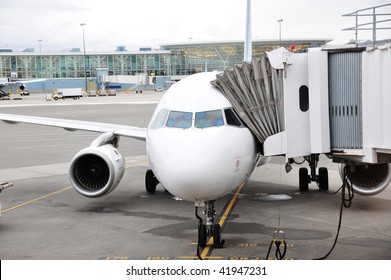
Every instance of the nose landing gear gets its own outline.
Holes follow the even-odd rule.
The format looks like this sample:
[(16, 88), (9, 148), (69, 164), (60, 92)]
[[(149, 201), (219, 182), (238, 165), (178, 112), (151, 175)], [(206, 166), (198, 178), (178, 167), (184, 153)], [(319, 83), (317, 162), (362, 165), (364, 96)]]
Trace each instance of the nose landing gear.
[[(207, 246), (208, 239), (213, 237), (213, 248), (223, 248), (224, 244), (225, 244), (225, 240), (221, 239), (221, 227), (219, 223), (215, 223), (215, 219), (216, 212), (214, 208), (214, 201), (207, 201), (205, 202), (196, 202), (195, 213), (196, 218), (199, 220), (198, 229), (198, 238), (197, 255), (199, 259), (203, 259), (200, 254), (199, 249)], [(198, 207), (205, 207), (202, 213), (205, 217), (205, 222), (199, 214), (198, 211)]]

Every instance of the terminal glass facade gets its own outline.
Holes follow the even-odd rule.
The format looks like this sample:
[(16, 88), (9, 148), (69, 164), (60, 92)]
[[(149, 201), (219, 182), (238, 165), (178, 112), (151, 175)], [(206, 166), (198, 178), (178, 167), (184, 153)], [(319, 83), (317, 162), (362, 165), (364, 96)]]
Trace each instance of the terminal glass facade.
[[(151, 76), (165, 76), (188, 75), (200, 72), (216, 70), (220, 71), (243, 61), (244, 43), (239, 41), (232, 42), (217, 42), (162, 45), (161, 50), (150, 50), (134, 52), (123, 51), (103, 53), (86, 53), (86, 57), (80, 52), (59, 53), (11, 52), (0, 52), (0, 77), (16, 77), (11, 73), (17, 73), (17, 79), (48, 78), (84, 78), (84, 65), (86, 65), (86, 75), (90, 78), (95, 78), (97, 68), (108, 68), (110, 75), (136, 75), (142, 73), (146, 73)], [(295, 52), (304, 52), (310, 47), (318, 47), (327, 43), (330, 39), (307, 39), (309, 40), (259, 41), (253, 41), (253, 56), (257, 57), (280, 46), (280, 44), (288, 49), (295, 44)]]
[[(244, 55), (244, 41), (231, 41), (229, 42), (217, 42), (195, 43), (168, 45), (163, 45), (162, 49), (171, 51), (171, 75), (188, 75), (200, 72), (209, 71), (221, 71), (238, 63), (242, 63)], [(330, 39), (304, 39), (302, 40), (286, 40), (282, 41), (266, 40), (258, 40), (252, 42), (253, 57), (259, 57), (267, 52), (282, 46), (289, 50), (294, 46), (294, 52), (305, 52), (312, 47), (319, 47), (332, 40)]]
[(87, 53), (84, 60), (84, 55), (75, 53), (61, 54), (27, 53), (0, 53), (0, 77), (11, 77), (11, 73), (17, 72), (17, 79), (46, 78), (84, 78), (84, 62), (86, 65), (86, 73), (87, 77), (96, 77), (96, 70), (99, 68), (109, 68), (109, 75), (134, 75), (142, 73), (148, 73), (148, 75), (168, 75), (170, 67), (170, 51), (152, 51), (143, 53), (133, 53), (127, 52), (123, 53), (103, 54), (95, 54)]

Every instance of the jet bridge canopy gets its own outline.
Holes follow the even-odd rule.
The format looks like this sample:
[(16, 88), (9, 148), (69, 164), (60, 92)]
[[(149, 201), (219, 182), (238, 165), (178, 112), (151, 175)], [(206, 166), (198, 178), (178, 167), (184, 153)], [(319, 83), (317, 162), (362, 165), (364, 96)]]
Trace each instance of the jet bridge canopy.
[(267, 137), (278, 133), (284, 130), (284, 111), (283, 88), (283, 70), (274, 69), (271, 65), (267, 56), (262, 56), (261, 58), (253, 59), (251, 63), (245, 62), (234, 66), (217, 75), (215, 80), (210, 82), (217, 87), (230, 102), (242, 120), (256, 136), (260, 143), (264, 143)]

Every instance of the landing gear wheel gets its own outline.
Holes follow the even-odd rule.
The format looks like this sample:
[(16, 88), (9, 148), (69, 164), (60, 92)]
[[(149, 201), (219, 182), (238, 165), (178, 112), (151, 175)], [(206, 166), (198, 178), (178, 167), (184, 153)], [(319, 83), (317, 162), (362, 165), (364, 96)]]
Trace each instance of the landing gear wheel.
[(318, 176), (317, 181), (320, 190), (321, 189), (323, 191), (327, 191), (329, 188), (328, 172), (327, 168), (324, 167), (320, 167)]
[(154, 175), (153, 171), (151, 170), (147, 170), (145, 178), (145, 183), (146, 191), (151, 194), (155, 193), (157, 184), (158, 184), (158, 181)]
[(214, 224), (213, 229), (213, 238), (214, 248), (223, 248), (225, 241), (221, 239), (221, 228), (219, 224)]
[(201, 224), (203, 225), (199, 226), (198, 239), (198, 246), (202, 247), (206, 247), (207, 241), (207, 231), (206, 226), (205, 224)]
[(309, 189), (309, 180), (308, 169), (304, 167), (303, 167), (299, 169), (299, 190), (302, 192), (307, 192)]

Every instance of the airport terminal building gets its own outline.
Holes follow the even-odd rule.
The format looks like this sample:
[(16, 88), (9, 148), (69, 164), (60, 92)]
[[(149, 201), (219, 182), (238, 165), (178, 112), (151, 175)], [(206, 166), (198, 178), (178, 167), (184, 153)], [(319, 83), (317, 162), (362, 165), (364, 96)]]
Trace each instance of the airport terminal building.
[[(220, 71), (243, 61), (244, 47), (244, 41), (221, 41), (219, 42), (192, 42), (177, 44), (162, 44), (160, 49), (141, 48), (137, 51), (128, 51), (123, 47), (118, 47), (116, 51), (108, 52), (88, 52), (84, 53), (79, 49), (59, 53), (38, 52), (33, 49), (27, 49), (22, 52), (14, 52), (9, 49), (1, 49), (0, 54), (0, 77), (8, 77), (12, 79), (50, 79), (55, 87), (59, 87), (60, 79), (62, 87), (84, 86), (85, 72), (90, 86), (91, 82), (96, 82), (99, 69), (106, 68), (109, 76), (122, 75), (131, 75), (146, 74), (151, 77), (156, 77), (155, 81), (162, 77), (184, 76), (200, 72), (216, 70)], [(253, 40), (253, 57), (259, 56), (280, 46), (290, 49), (294, 45), (294, 52), (306, 52), (308, 48), (319, 47), (328, 43), (332, 39), (297, 39), (293, 40)], [(50, 85), (46, 85), (40, 90), (49, 90)]]

